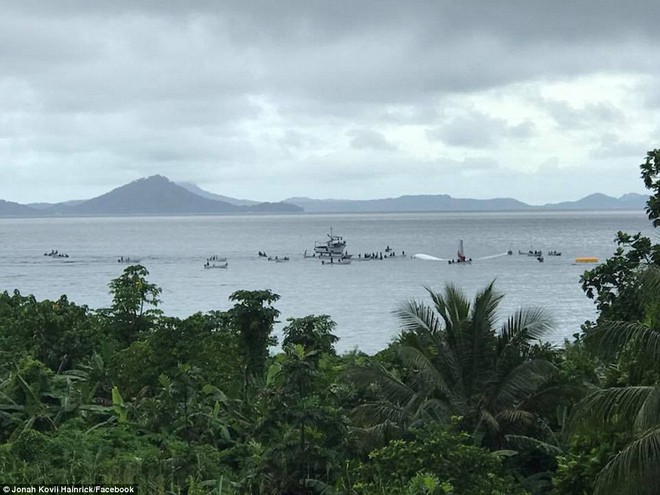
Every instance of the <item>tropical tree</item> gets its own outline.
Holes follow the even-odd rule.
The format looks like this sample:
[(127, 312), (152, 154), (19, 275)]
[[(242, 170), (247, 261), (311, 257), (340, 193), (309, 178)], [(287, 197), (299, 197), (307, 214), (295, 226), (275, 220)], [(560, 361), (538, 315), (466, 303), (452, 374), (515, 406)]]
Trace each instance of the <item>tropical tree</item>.
[(133, 265), (125, 268), (121, 276), (111, 281), (109, 286), (113, 299), (110, 309), (100, 313), (108, 318), (114, 334), (122, 347), (127, 347), (140, 335), (150, 330), (157, 317), (161, 314), (156, 308), (160, 302), (159, 296), (162, 290), (154, 284), (147, 281), (148, 271), (143, 265)]
[(253, 426), (242, 471), (242, 486), (251, 493), (288, 493), (305, 494), (317, 493), (313, 486), (326, 485), (331, 486), (337, 482), (343, 469), (346, 420), (342, 410), (337, 405), (334, 379), (339, 376), (333, 370), (336, 354), (332, 345), (337, 339), (330, 331), (335, 325), (326, 315), (317, 316), (311, 315), (303, 318), (290, 319), (289, 324), (284, 330), (286, 344), (269, 369), (263, 391), (259, 398), (258, 419)]
[(646, 317), (642, 322), (602, 321), (586, 335), (585, 340), (594, 351), (605, 360), (613, 360), (618, 363), (625, 362), (630, 372), (626, 374), (627, 385), (595, 390), (579, 403), (572, 422), (574, 431), (587, 433), (591, 430), (615, 429), (629, 434), (629, 443), (609, 461), (596, 477), (595, 494), (612, 493), (613, 488), (618, 493), (655, 493), (653, 487), (660, 485), (660, 473), (657, 468), (660, 462), (660, 268), (650, 267), (638, 278), (637, 287), (641, 301), (645, 301)]
[(268, 290), (262, 290), (250, 291), (242, 290), (232, 293), (229, 299), (236, 303), (227, 313), (239, 337), (239, 350), (242, 354), (243, 360), (244, 394), (246, 394), (250, 381), (264, 376), (269, 356), (269, 348), (277, 344), (277, 339), (272, 335), (273, 327), (279, 314), (278, 310), (273, 307), (272, 303), (277, 301), (280, 296)]
[(395, 424), (403, 431), (418, 420), (445, 420), (451, 416), (462, 416), (462, 426), (480, 438), (483, 445), (498, 448), (504, 443), (506, 433), (521, 433), (533, 429), (539, 418), (535, 412), (557, 399), (557, 389), (549, 387), (557, 375), (557, 369), (548, 359), (554, 351), (539, 341), (552, 327), (550, 319), (542, 309), (519, 309), (506, 319), (497, 332), (497, 311), (503, 296), (497, 292), (492, 282), (470, 301), (463, 292), (449, 283), (441, 293), (427, 288), (433, 304), (429, 305), (415, 301), (407, 302), (398, 312), (403, 330), (395, 345), (400, 366), (388, 370), (383, 364), (372, 361), (370, 367), (356, 374), (365, 382), (376, 380), (385, 400), (364, 404), (356, 409), (357, 418), (378, 425)]
[[(600, 313), (599, 320), (640, 321), (644, 319), (644, 306), (638, 298), (639, 292), (636, 287), (637, 276), (646, 266), (660, 266), (660, 244), (652, 242), (650, 238), (639, 233), (633, 234), (618, 232), (615, 241), (618, 246), (613, 256), (593, 269), (586, 271), (581, 278), (582, 287), (588, 297), (595, 299), (596, 306)], [(654, 227), (660, 226), (660, 148), (648, 152), (645, 162), (640, 165), (641, 175), (646, 188), (652, 191), (645, 210)]]
[[(596, 493), (655, 493), (652, 488), (660, 483), (660, 473), (657, 468), (660, 462), (660, 246), (640, 234), (631, 236), (620, 232), (617, 237), (619, 247), (612, 258), (582, 276), (583, 288), (589, 297), (594, 297), (600, 314), (596, 324), (587, 326), (584, 340), (590, 350), (613, 370), (607, 388), (596, 389), (579, 404), (572, 419), (573, 431), (593, 436), (593, 432), (613, 431), (626, 436), (625, 447), (613, 456), (597, 476), (594, 484)], [(646, 212), (654, 227), (660, 226), (660, 148), (648, 152), (645, 162), (639, 166), (645, 186), (653, 193), (647, 203)]]

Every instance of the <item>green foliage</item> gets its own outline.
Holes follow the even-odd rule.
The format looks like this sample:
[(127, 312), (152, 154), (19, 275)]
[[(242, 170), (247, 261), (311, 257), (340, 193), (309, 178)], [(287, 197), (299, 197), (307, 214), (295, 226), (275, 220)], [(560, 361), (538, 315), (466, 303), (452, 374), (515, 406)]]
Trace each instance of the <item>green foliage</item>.
[(638, 277), (641, 269), (653, 265), (660, 266), (660, 245), (652, 243), (650, 239), (638, 233), (633, 235), (618, 232), (615, 241), (618, 246), (613, 256), (591, 270), (585, 271), (580, 280), (587, 297), (595, 299), (596, 306), (600, 313), (599, 322), (604, 320), (627, 321), (640, 321), (644, 319), (644, 302), (641, 298), (638, 288)]
[(36, 432), (25, 432), (12, 444), (0, 449), (0, 483), (41, 483), (82, 484), (111, 483), (139, 484), (142, 493), (180, 492), (191, 486), (201, 486), (209, 480), (229, 479), (217, 451), (203, 446), (192, 447), (174, 439), (145, 434), (127, 425), (86, 430), (83, 425), (75, 421), (71, 421), (56, 431), (47, 435)]
[(357, 372), (357, 379), (366, 384), (378, 383), (381, 391), (380, 401), (370, 404), (364, 404), (356, 411), (358, 420), (367, 425), (394, 423), (404, 430), (417, 420), (445, 420), (452, 415), (462, 416), (464, 428), (475, 432), (485, 445), (501, 449), (506, 433), (527, 431), (534, 426), (536, 411), (540, 411), (552, 400), (553, 410), (560, 395), (556, 389), (547, 395), (543, 390), (558, 377), (557, 369), (548, 359), (555, 353), (537, 340), (550, 328), (550, 321), (540, 309), (521, 309), (509, 317), (498, 332), (495, 327), (497, 309), (502, 298), (490, 284), (470, 301), (454, 286), (448, 285), (442, 293), (430, 291), (433, 307), (410, 301), (399, 313), (404, 328), (396, 346), (401, 366), (389, 370), (376, 362)]
[[(240, 485), (249, 493), (313, 493), (310, 487), (316, 483), (331, 486), (339, 482), (342, 474), (342, 461), (345, 457), (346, 425), (347, 420), (337, 405), (333, 380), (337, 375), (333, 373), (334, 349), (320, 343), (317, 339), (307, 340), (310, 334), (305, 332), (304, 342), (308, 343), (307, 347), (289, 342), (275, 359), (269, 370), (266, 389), (260, 398), (261, 419), (256, 425), (246, 446), (247, 453)], [(337, 338), (328, 331), (335, 324), (326, 318), (309, 317), (292, 322), (292, 329), (299, 329), (298, 321), (308, 330), (307, 323), (320, 323), (319, 328), (329, 333), (321, 332), (321, 342), (331, 343)], [(287, 337), (294, 334), (286, 331)]]
[(571, 440), (571, 444), (567, 452), (557, 457), (557, 470), (554, 479), (553, 495), (591, 495), (594, 491), (594, 486), (596, 478), (609, 461), (623, 445), (622, 438), (618, 438), (613, 434), (602, 430), (598, 432), (592, 432), (590, 436), (574, 435)]
[(453, 431), (452, 428), (435, 423), (430, 423), (418, 428), (411, 429), (412, 439), (392, 441), (386, 446), (369, 453), (369, 460), (360, 464), (352, 477), (358, 480), (353, 487), (356, 494), (372, 494), (379, 493), (396, 494), (419, 493), (450, 493), (456, 495), (516, 494), (525, 492), (504, 471), (500, 459), (487, 451), (471, 444), (471, 438), (467, 433)]
[(640, 167), (642, 171), (641, 175), (644, 182), (645, 187), (653, 193), (647, 204), (646, 211), (650, 220), (652, 220), (654, 228), (660, 226), (660, 149), (655, 149), (648, 152), (645, 162)]
[(221, 384), (224, 391), (228, 393), (241, 391), (243, 376), (241, 369), (243, 362), (239, 348), (239, 337), (230, 324), (229, 317), (224, 313), (212, 312), (207, 314), (198, 313), (184, 319), (170, 318), (161, 318), (151, 331), (115, 355), (112, 365), (112, 372), (117, 385), (129, 396), (134, 396), (147, 388), (147, 392), (158, 387), (160, 375), (175, 373), (179, 365), (186, 364), (196, 367), (201, 373), (201, 381), (206, 383)]
[(319, 353), (331, 354), (335, 355), (334, 346), (338, 339), (332, 332), (336, 325), (328, 315), (311, 315), (301, 318), (291, 318), (287, 320), (289, 323), (283, 330), (284, 335), (283, 346), (286, 346), (290, 344), (301, 345), (308, 351), (315, 351)]
[(100, 345), (103, 337), (94, 318), (90, 315), (86, 306), (78, 306), (68, 301), (67, 297), (63, 295), (56, 301), (43, 300), (39, 302), (32, 296), (22, 296), (17, 290), (11, 295), (6, 292), (0, 293), (0, 361), (6, 364), (14, 362), (22, 356), (28, 354), (41, 361), (54, 371), (71, 369), (83, 358), (87, 356)]
[(244, 388), (246, 392), (250, 380), (264, 375), (269, 355), (269, 348), (277, 344), (277, 339), (271, 335), (274, 324), (280, 312), (270, 305), (280, 299), (278, 295), (268, 290), (258, 291), (236, 291), (228, 298), (236, 303), (227, 313), (239, 336), (239, 350), (243, 355), (244, 381)]
[[(600, 312), (599, 321), (607, 320), (633, 322), (645, 319), (645, 304), (640, 299), (638, 277), (640, 270), (650, 266), (660, 266), (660, 244), (654, 243), (648, 238), (639, 233), (632, 235), (618, 231), (615, 241), (618, 246), (613, 256), (593, 269), (586, 271), (581, 278), (582, 287), (588, 297), (595, 299), (597, 308)], [(646, 212), (654, 227), (660, 226), (660, 149), (655, 149), (648, 152), (645, 162), (640, 167), (645, 187), (653, 193), (647, 202)]]
[(156, 318), (161, 314), (155, 309), (160, 302), (159, 297), (162, 290), (154, 284), (148, 282), (146, 277), (150, 274), (143, 265), (133, 265), (125, 268), (121, 276), (113, 280), (108, 284), (113, 298), (112, 304), (109, 310), (111, 328), (121, 346), (125, 347), (136, 340), (138, 336), (150, 329)]

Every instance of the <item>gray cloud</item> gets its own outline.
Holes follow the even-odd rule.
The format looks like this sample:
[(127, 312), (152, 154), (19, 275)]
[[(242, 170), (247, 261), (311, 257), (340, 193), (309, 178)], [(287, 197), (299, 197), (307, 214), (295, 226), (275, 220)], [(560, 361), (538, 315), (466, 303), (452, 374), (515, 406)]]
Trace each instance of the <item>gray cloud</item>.
[(508, 138), (519, 139), (528, 139), (535, 133), (535, 127), (532, 122), (526, 121), (513, 125), (508, 124), (505, 119), (491, 117), (480, 112), (470, 112), (470, 113), (453, 118), (432, 129), (428, 129), (426, 133), (429, 140), (439, 140), (450, 146), (473, 148), (479, 149), (497, 147), (499, 143)]
[[(576, 105), (541, 96), (532, 102), (542, 117), (538, 122), (527, 116), (501, 115), (475, 108), (471, 95), (512, 100), (520, 89), (590, 77), (626, 75), (638, 79), (641, 105), (659, 101), (657, 86), (660, 70), (655, 62), (660, 43), (657, 32), (660, 5), (650, 1), (535, 2), (512, 0), (503, 3), (469, 0), (465, 2), (372, 0), (362, 2), (290, 1), (232, 1), (118, 0), (114, 2), (7, 0), (0, 21), (0, 174), (6, 179), (0, 186), (0, 198), (16, 200), (67, 199), (77, 184), (81, 193), (103, 191), (152, 172), (183, 180), (193, 177), (203, 183), (227, 183), (244, 197), (274, 200), (288, 188), (324, 188), (313, 177), (323, 177), (327, 159), (359, 191), (361, 170), (384, 169), (400, 179), (378, 178), (382, 193), (401, 187), (411, 193), (428, 186), (427, 175), (438, 176), (438, 162), (429, 157), (446, 155), (446, 148), (502, 151), (540, 137), (543, 117), (556, 124), (555, 143), (573, 129), (589, 134), (581, 154), (595, 160), (602, 154), (623, 154), (629, 139), (615, 127), (630, 124), (639, 108), (626, 108), (606, 100)], [(453, 156), (442, 167), (485, 172), (467, 157)], [(492, 172), (510, 160), (500, 154), (485, 168)], [(609, 131), (616, 146), (609, 150), (602, 140)], [(449, 99), (457, 106), (452, 113), (444, 110)], [(660, 122), (648, 122), (656, 130)]]
[(398, 149), (395, 145), (388, 141), (382, 133), (367, 129), (356, 129), (346, 132), (347, 136), (351, 138), (350, 142), (350, 146), (356, 149), (366, 149), (392, 151)]
[(542, 104), (549, 114), (555, 121), (557, 125), (565, 129), (589, 129), (593, 128), (595, 124), (604, 122), (610, 125), (620, 125), (625, 117), (623, 111), (606, 102), (584, 104), (581, 108), (577, 108), (564, 101), (550, 100), (546, 100)]

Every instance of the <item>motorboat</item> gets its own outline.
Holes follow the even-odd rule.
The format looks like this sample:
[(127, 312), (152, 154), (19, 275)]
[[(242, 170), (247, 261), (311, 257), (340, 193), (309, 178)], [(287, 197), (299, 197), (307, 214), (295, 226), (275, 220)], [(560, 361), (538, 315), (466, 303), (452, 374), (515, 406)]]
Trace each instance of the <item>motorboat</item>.
[(204, 264), (204, 269), (227, 269), (228, 267), (228, 262), (220, 263), (212, 263), (208, 262)]
[(136, 263), (140, 262), (140, 259), (133, 258), (121, 256), (121, 257), (117, 259), (117, 262), (120, 263)]
[(207, 261), (210, 262), (227, 262), (227, 257), (222, 257), (216, 254), (215, 254), (208, 258), (207, 257)]
[(330, 257), (329, 260), (322, 259), (321, 264), (325, 266), (342, 265), (347, 265), (351, 264), (351, 260), (349, 259), (341, 258), (337, 259)]
[(314, 248), (314, 255), (320, 257), (341, 258), (345, 256), (344, 253), (346, 246), (346, 241), (340, 236), (334, 235), (331, 228), (329, 235), (327, 233), (328, 240), (316, 242)]
[(287, 262), (291, 259), (287, 256), (282, 257), (276, 256), (274, 257), (268, 257), (268, 261), (273, 261), (279, 263), (283, 262)]
[(50, 252), (44, 253), (44, 256), (55, 258), (69, 258), (69, 255), (65, 253), (61, 253), (57, 250), (51, 250)]
[(547, 254), (549, 256), (561, 256), (562, 253), (557, 251), (551, 250), (553, 251), (548, 251)]
[(528, 256), (537, 258), (543, 256), (543, 252), (540, 250), (530, 250), (526, 252), (519, 250), (518, 253), (520, 255), (526, 255)]

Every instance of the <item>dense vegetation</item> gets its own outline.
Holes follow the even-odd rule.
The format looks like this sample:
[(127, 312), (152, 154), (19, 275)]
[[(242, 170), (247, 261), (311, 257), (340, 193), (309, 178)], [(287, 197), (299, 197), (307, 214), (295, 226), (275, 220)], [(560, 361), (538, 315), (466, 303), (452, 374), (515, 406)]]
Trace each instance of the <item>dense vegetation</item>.
[[(458, 288), (449, 284), (440, 291), (429, 290), (428, 301), (411, 302), (400, 307), (401, 333), (388, 347), (372, 357), (356, 352), (339, 356), (335, 351), (334, 323), (327, 314), (288, 319), (281, 343), (273, 336), (278, 296), (269, 290), (236, 292), (230, 297), (233, 308), (179, 319), (168, 317), (158, 310), (160, 288), (149, 282), (146, 268), (132, 265), (108, 285), (114, 301), (110, 308), (95, 310), (61, 299), (39, 301), (18, 292), (0, 294), (0, 483), (137, 483), (142, 493), (233, 494), (565, 494), (656, 493), (660, 478), (660, 246), (644, 236), (619, 232), (614, 256), (581, 277), (586, 296), (594, 299), (600, 314), (559, 349), (542, 342), (552, 322), (541, 309), (523, 308), (496, 324), (501, 295), (492, 283), (470, 299)], [(660, 150), (653, 150), (641, 167), (644, 184), (653, 192), (646, 212), (655, 226), (660, 225)]]

